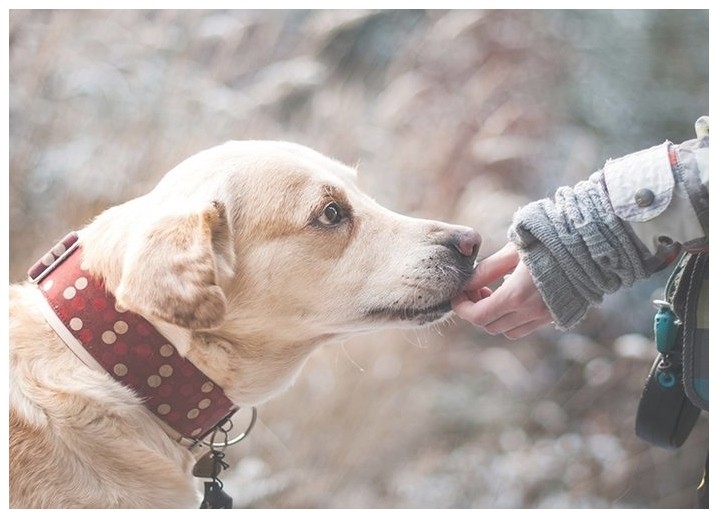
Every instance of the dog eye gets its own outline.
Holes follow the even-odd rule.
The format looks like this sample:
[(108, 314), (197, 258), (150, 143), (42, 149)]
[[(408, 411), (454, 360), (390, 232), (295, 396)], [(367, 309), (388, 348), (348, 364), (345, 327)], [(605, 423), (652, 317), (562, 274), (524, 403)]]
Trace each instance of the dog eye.
[(337, 225), (343, 221), (344, 217), (344, 212), (340, 206), (337, 203), (333, 202), (326, 205), (322, 213), (319, 217), (317, 221), (321, 224), (325, 226), (333, 226)]

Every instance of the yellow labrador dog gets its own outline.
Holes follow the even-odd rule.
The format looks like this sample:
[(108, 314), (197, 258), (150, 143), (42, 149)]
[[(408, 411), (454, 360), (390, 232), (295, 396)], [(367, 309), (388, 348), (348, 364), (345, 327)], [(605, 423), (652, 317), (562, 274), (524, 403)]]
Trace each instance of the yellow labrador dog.
[(401, 216), (379, 205), (357, 188), (354, 170), (307, 148), (284, 142), (247, 141), (227, 143), (197, 154), (170, 171), (150, 193), (101, 213), (93, 222), (54, 247), (31, 271), (31, 281), (10, 287), (10, 506), (15, 507), (198, 507), (202, 496), (192, 471), (197, 456), (194, 450), (239, 407), (257, 406), (288, 387), (312, 351), (320, 345), (388, 326), (415, 327), (439, 321), (450, 312), (450, 302), (470, 276), (481, 238), (470, 228)]

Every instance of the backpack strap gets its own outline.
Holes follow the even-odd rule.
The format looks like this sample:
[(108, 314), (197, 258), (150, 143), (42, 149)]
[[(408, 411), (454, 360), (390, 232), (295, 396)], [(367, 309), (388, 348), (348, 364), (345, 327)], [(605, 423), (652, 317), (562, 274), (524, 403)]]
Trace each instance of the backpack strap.
[(709, 322), (708, 305), (709, 283), (708, 252), (697, 254), (686, 254), (681, 258), (682, 268), (676, 283), (674, 292), (669, 296), (677, 314), (683, 323), (681, 338), (683, 345), (683, 378), (686, 394), (692, 403), (701, 410), (708, 411), (709, 403), (709, 383), (708, 379), (709, 361)]

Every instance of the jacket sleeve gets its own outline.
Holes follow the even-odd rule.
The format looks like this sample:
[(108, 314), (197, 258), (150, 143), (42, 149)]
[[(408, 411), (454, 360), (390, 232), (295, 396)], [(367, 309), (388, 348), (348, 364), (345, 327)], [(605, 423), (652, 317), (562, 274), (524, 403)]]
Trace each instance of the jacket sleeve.
[(669, 142), (609, 162), (588, 179), (572, 187), (560, 187), (553, 198), (537, 201), (517, 210), (508, 237), (517, 245), (539, 291), (552, 314), (556, 327), (563, 330), (571, 328), (581, 320), (590, 306), (602, 303), (603, 295), (631, 285), (637, 280), (645, 278), (671, 263), (680, 250), (698, 251), (707, 250), (708, 240), (708, 131), (707, 118), (701, 118), (696, 125), (698, 138), (676, 146)]

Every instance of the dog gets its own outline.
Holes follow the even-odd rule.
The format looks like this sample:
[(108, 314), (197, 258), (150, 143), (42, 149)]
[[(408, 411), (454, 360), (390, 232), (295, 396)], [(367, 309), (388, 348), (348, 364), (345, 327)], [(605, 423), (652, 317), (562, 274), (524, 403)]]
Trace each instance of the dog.
[[(306, 147), (281, 141), (231, 141), (192, 156), (167, 173), (150, 193), (108, 209), (55, 248), (30, 281), (10, 286), (10, 433), (9, 466), (11, 508), (197, 508), (203, 496), (191, 471), (198, 457), (193, 449), (237, 407), (256, 407), (289, 387), (312, 351), (319, 346), (386, 327), (417, 327), (439, 322), (451, 313), (450, 302), (471, 276), (481, 239), (471, 228), (400, 215), (383, 207), (358, 188), (356, 170)], [(170, 392), (179, 397), (160, 403)], [(216, 414), (203, 421), (202, 415), (211, 411)]]

